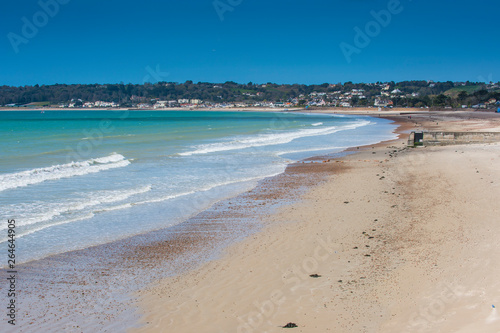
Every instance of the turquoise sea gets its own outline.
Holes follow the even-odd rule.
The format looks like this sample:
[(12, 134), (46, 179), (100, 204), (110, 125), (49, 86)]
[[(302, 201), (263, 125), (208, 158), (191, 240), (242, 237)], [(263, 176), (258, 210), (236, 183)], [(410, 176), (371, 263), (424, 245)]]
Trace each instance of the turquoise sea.
[(0, 196), (2, 223), (0, 227), (0, 247), (7, 241), (7, 219), (16, 219), (17, 259), (21, 263), (55, 254), (97, 245), (175, 225), (206, 209), (219, 200), (237, 195), (254, 187), (260, 179), (282, 173), (289, 163), (313, 156), (341, 151), (346, 148), (396, 138), (390, 121), (362, 116), (290, 113), (245, 112), (151, 111), (0, 111)]

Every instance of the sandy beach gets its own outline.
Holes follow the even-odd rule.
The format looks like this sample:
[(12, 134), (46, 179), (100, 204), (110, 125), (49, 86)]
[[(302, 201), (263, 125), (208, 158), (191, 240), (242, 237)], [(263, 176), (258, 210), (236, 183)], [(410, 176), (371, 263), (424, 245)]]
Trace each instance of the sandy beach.
[(0, 270), (1, 333), (500, 333), (500, 45), (498, 41), (500, 1), (453, 1), (288, 1), (284, 3), (234, 0), (178, 1), (99, 1), (33, 0), (9, 1), (5, 11), (0, 93)]
[(500, 303), (500, 248), (497, 241), (500, 236), (498, 199), (500, 195), (500, 145), (496, 143), (407, 148), (407, 133), (414, 129), (457, 131), (500, 131), (499, 117), (492, 113), (427, 113), (420, 115), (393, 116), (400, 124), (400, 139), (354, 150), (355, 154), (319, 163), (291, 166), (289, 170), (305, 168), (316, 185), (311, 185), (298, 202), (282, 206), (274, 215), (257, 217), (266, 223), (266, 228), (241, 242), (226, 249), (222, 257), (178, 276), (164, 279), (139, 293), (143, 326), (133, 332), (281, 332), (284, 325), (292, 323), (294, 332), (500, 332), (500, 316), (497, 311)]

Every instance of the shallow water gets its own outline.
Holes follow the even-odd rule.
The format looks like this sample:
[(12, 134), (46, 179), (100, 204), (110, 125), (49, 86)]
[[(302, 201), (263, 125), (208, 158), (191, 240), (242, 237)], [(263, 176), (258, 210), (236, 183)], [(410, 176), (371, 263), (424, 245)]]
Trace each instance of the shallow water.
[[(347, 147), (357, 146), (395, 138), (389, 121), (368, 117), (285, 113), (238, 112), (149, 111), (22, 111), (0, 113), (0, 198), (3, 220), (16, 219), (18, 261), (25, 262), (55, 254), (88, 247), (175, 225), (206, 209), (219, 200), (237, 195), (254, 187), (260, 179), (282, 173), (288, 163), (312, 156), (340, 151)], [(6, 225), (0, 225), (0, 246), (6, 242)]]

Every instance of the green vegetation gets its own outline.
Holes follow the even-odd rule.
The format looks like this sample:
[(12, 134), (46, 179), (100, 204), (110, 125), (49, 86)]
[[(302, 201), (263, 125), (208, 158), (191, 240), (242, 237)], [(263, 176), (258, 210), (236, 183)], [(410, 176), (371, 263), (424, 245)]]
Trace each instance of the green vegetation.
[(477, 91), (483, 89), (484, 89), (485, 85), (471, 85), (469, 86), (461, 86), (452, 88), (443, 93), (445, 94), (443, 95), (449, 96), (453, 98), (457, 98), (460, 92), (464, 91), (468, 94), (472, 94)]
[(29, 104), (35, 106), (40, 107), (49, 106), (52, 104), (48, 101), (43, 101), (41, 102), (33, 102)]
[(133, 107), (142, 103), (150, 106), (158, 101), (170, 101), (169, 105), (176, 106), (177, 100), (201, 100), (206, 105), (218, 105), (226, 103), (246, 103), (246, 105), (258, 105), (265, 102), (282, 103), (298, 106), (317, 105), (332, 106), (347, 103), (352, 106), (364, 106), (385, 105), (397, 107), (449, 107), (458, 108), (464, 105), (470, 106), (500, 99), (499, 84), (488, 84), (473, 82), (454, 82), (410, 81), (396, 82), (356, 83), (350, 82), (331, 84), (325, 83), (317, 85), (291, 84), (277, 84), (273, 83), (257, 84), (252, 83), (242, 84), (230, 81), (223, 83), (197, 82), (187, 81), (183, 83), (167, 82), (136, 84), (110, 84), (68, 85), (64, 84), (25, 86), (20, 87), (0, 86), (0, 105), (28, 105), (45, 106), (71, 103), (77, 106), (98, 101), (116, 103), (123, 107)]

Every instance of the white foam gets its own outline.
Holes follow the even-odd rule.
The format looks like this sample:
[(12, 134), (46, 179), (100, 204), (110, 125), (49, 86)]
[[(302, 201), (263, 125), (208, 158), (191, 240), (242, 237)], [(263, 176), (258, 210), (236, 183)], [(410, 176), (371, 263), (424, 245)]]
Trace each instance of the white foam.
[(144, 201), (135, 203), (134, 205), (153, 203), (161, 202), (180, 197), (188, 195), (202, 192), (206, 192), (215, 188), (222, 186), (232, 185), (232, 184), (248, 182), (255, 181), (269, 177), (275, 176), (281, 173), (282, 172), (277, 172), (262, 176), (254, 177), (250, 177), (242, 179), (238, 179), (209, 185), (203, 188), (178, 194), (165, 196)]
[[(45, 220), (36, 219), (32, 218), (27, 220), (17, 219), (23, 223), (15, 223), (20, 227), (27, 227), (28, 229), (17, 234), (15, 238), (20, 238), (48, 228), (92, 218), (98, 213), (107, 212), (129, 208), (138, 205), (163, 202), (176, 198), (202, 192), (206, 192), (218, 187), (239, 183), (255, 181), (280, 174), (282, 171), (260, 176), (233, 180), (212, 184), (200, 189), (184, 192), (132, 203), (126, 203), (113, 206), (97, 207), (89, 213), (87, 208), (95, 207), (103, 203), (111, 203), (125, 200), (133, 195), (143, 193), (151, 190), (151, 186), (147, 186), (139, 189), (126, 191), (106, 191), (98, 196), (94, 200), (80, 203), (74, 201), (51, 211), (52, 207), (38, 202), (39, 206), (43, 206), (49, 210), (48, 214), (44, 218)], [(51, 219), (65, 213), (70, 213), (70, 218), (51, 221)], [(0, 244), (8, 240), (3, 236), (0, 240)], [(88, 194), (89, 198), (98, 195), (92, 194)], [(0, 226), (0, 230), (5, 229)]]
[(33, 169), (16, 173), (6, 174), (0, 175), (0, 191), (37, 184), (50, 180), (55, 180), (94, 173), (115, 168), (125, 167), (130, 164), (130, 161), (125, 159), (122, 155), (114, 153), (106, 157), (91, 159), (84, 161), (66, 163), (68, 164), (54, 165), (49, 167)]
[(119, 205), (116, 206), (106, 207), (100, 210), (96, 210), (95, 213), (106, 212), (117, 210), (119, 210), (127, 208), (130, 208), (134, 205), (131, 203), (128, 203)]
[(325, 151), (329, 151), (340, 150), (348, 148), (349, 147), (338, 147), (333, 146), (329, 147), (321, 147), (298, 150), (282, 151), (276, 153), (277, 156), (281, 156), (287, 154), (303, 153), (308, 152)]
[(314, 127), (319, 126), (324, 124), (321, 122), (317, 122), (319, 123), (315, 123), (310, 126), (316, 126)]
[[(105, 204), (110, 204), (123, 201), (135, 195), (145, 193), (151, 190), (151, 185), (125, 190), (113, 190), (89, 193), (83, 197), (76, 198), (58, 203), (36, 202), (28, 204), (16, 205), (12, 207), (4, 207), (4, 211), (2, 215), (11, 216), (17, 216), (19, 221), (18, 226), (28, 226), (48, 222), (63, 215), (68, 216), (72, 216), (82, 211)], [(101, 207), (98, 211), (94, 212), (114, 210), (119, 208), (111, 207)], [(7, 227), (0, 224), (0, 231)], [(123, 204), (117, 207), (127, 208)], [(52, 221), (57, 224), (59, 221)]]
[[(89, 213), (72, 219), (60, 221), (55, 223), (47, 224), (41, 226), (37, 228), (31, 229), (27, 231), (19, 233), (16, 233), (16, 239), (18, 239), (34, 233), (38, 232), (47, 228), (70, 223), (87, 219), (94, 217), (94, 213)], [(9, 239), (5, 238), (1, 238), (3, 239), (0, 239), (0, 243), (6, 242)]]
[(356, 123), (339, 127), (335, 126), (313, 129), (304, 129), (296, 131), (282, 133), (264, 134), (253, 137), (248, 137), (225, 142), (216, 143), (197, 146), (195, 150), (181, 153), (177, 155), (184, 156), (189, 156), (193, 155), (235, 150), (257, 147), (285, 144), (299, 138), (332, 134), (339, 131), (353, 129), (370, 124), (370, 121), (360, 121)]

